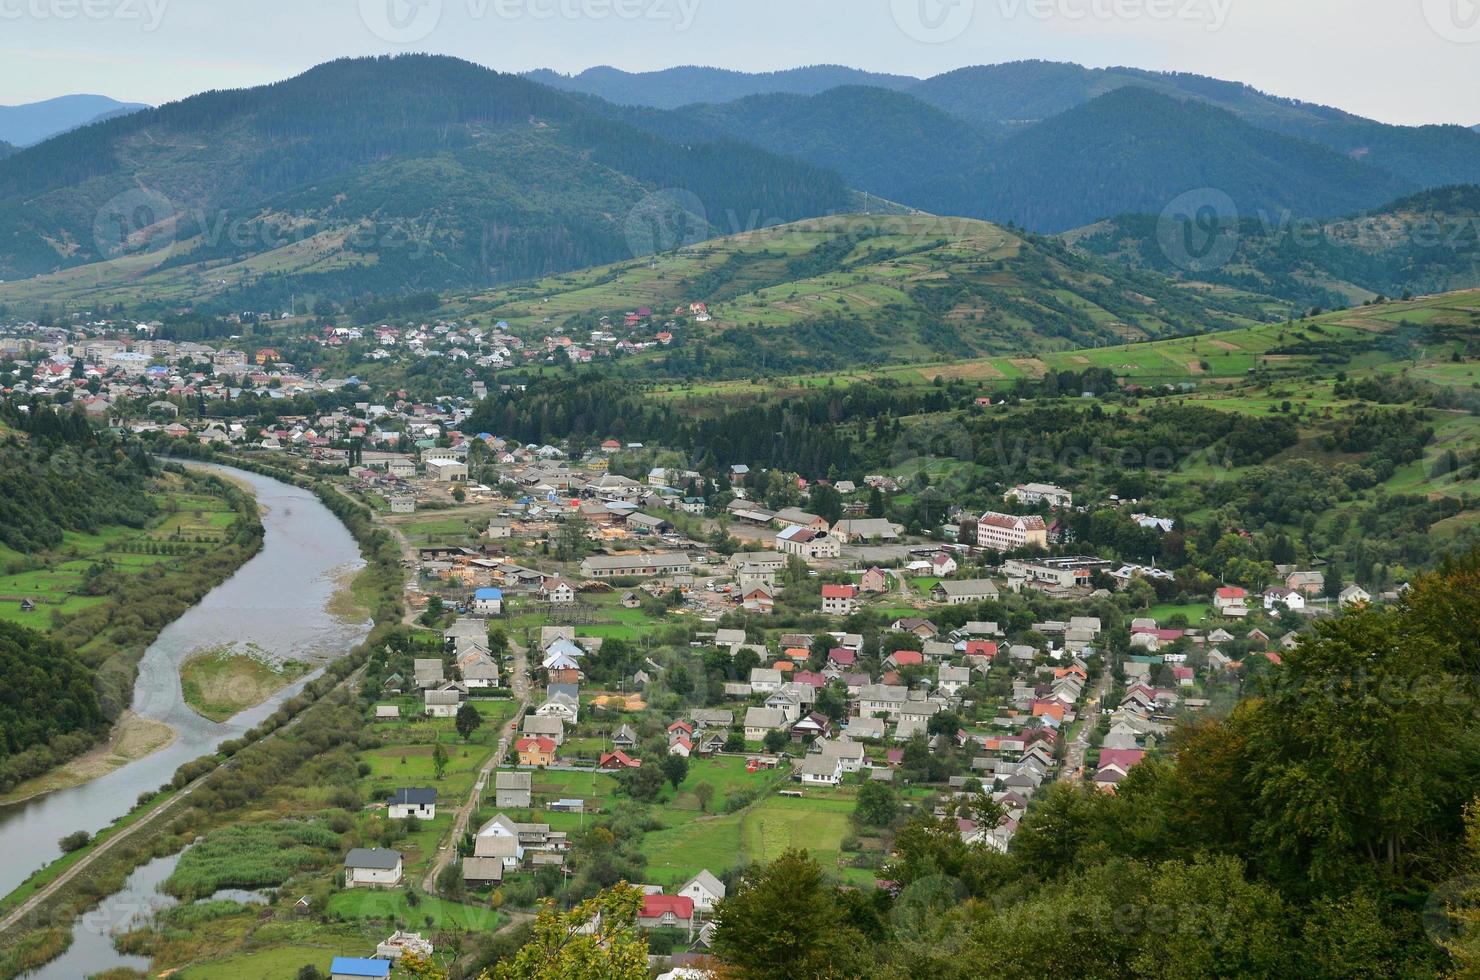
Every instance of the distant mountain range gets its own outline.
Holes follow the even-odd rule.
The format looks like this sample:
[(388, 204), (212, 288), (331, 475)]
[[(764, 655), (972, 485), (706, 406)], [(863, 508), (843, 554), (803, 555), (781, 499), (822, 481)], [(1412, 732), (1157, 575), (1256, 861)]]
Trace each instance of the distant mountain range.
[(821, 65), (764, 73), (751, 73), (704, 67), (680, 67), (645, 73), (630, 73), (606, 66), (588, 69), (576, 75), (565, 75), (546, 69), (527, 72), (525, 77), (551, 87), (593, 95), (618, 105), (669, 109), (696, 103), (722, 103), (757, 95), (784, 94), (815, 95), (837, 87), (851, 85), (900, 90), (918, 86), (919, 79), (909, 76), (876, 73), (835, 65)]
[[(637, 75), (603, 67), (567, 77), (546, 70), (516, 77), (447, 57), (411, 56), (336, 61), (271, 86), (201, 95), (156, 109), (118, 114), (0, 158), (0, 301), (20, 295), (93, 302), (148, 271), (156, 297), (191, 297), (245, 309), (273, 308), (294, 293), (348, 300), (379, 294), (491, 286), (614, 261), (720, 234), (852, 210), (912, 210), (982, 219), (1041, 233), (1064, 233), (1107, 256), (1157, 269), (1140, 245), (1160, 214), (1175, 220), (1188, 201), (1224, 221), (1323, 221), (1424, 199), (1425, 190), (1480, 183), (1480, 131), (1460, 126), (1398, 127), (1201, 76), (1035, 62), (968, 68), (923, 80), (826, 65), (760, 75), (693, 67)], [(1292, 301), (1385, 291), (1432, 265), (1387, 249), (1359, 276), (1321, 275), (1314, 283), (1277, 262), (1259, 280), (1270, 294)], [(1466, 265), (1455, 261), (1436, 277), (1465, 286)]]
[(150, 107), (136, 103), (125, 103), (100, 95), (68, 95), (40, 102), (13, 106), (0, 106), (0, 142), (11, 144), (15, 147), (25, 147), (79, 127)]
[(222, 286), (242, 308), (270, 308), (305, 290), (338, 297), (505, 282), (604, 262), (714, 234), (723, 215), (757, 213), (783, 221), (846, 209), (852, 197), (837, 174), (743, 144), (724, 142), (678, 145), (595, 112), (585, 99), (449, 57), (407, 56), (335, 61), (283, 82), (248, 90), (210, 93), (76, 130), (0, 161), (0, 280), (124, 259), (90, 273), (107, 281), (155, 268), (187, 268), (203, 285)]
[(0, 141), (0, 160), (16, 152), (16, 147), (7, 142)]

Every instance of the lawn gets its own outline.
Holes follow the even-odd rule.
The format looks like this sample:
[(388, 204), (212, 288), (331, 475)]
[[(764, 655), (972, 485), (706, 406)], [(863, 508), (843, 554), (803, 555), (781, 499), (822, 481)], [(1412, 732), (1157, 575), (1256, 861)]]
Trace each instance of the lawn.
[(242, 652), (229, 649), (218, 649), (194, 655), (181, 665), (180, 676), (184, 699), (197, 714), (217, 722), (223, 722), (240, 712), (261, 703), (306, 671), (307, 666), (297, 661), (271, 662), (255, 651)]
[(1162, 603), (1151, 607), (1145, 615), (1154, 618), (1160, 623), (1164, 623), (1171, 617), (1178, 614), (1184, 615), (1189, 625), (1195, 626), (1205, 618), (1211, 616), (1212, 608), (1208, 604), (1200, 603), (1179, 604), (1175, 603)]
[(270, 948), (184, 968), (171, 975), (179, 980), (260, 980), (271, 977), (291, 978), (297, 976), (301, 967), (314, 964), (326, 976), (332, 957), (344, 954), (337, 946), (290, 945)]
[(490, 908), (452, 902), (425, 895), (420, 896), (414, 909), (409, 905), (405, 889), (388, 890), (357, 888), (342, 891), (331, 897), (327, 909), (328, 915), (350, 922), (363, 922), (367, 920), (380, 920), (392, 925), (402, 925), (412, 930), (426, 931), (430, 919), (430, 930), (437, 931), (452, 929), (468, 932), (486, 932), (495, 929), (499, 915)]
[(852, 831), (850, 817), (854, 805), (850, 794), (840, 794), (835, 799), (809, 795), (800, 798), (770, 797), (742, 812), (708, 817), (701, 816), (644, 836), (641, 849), (648, 860), (648, 881), (665, 884), (681, 884), (698, 871), (707, 869), (717, 874), (735, 866), (773, 860), (790, 847), (808, 849), (831, 873), (842, 874), (849, 870), (841, 868), (841, 843)]

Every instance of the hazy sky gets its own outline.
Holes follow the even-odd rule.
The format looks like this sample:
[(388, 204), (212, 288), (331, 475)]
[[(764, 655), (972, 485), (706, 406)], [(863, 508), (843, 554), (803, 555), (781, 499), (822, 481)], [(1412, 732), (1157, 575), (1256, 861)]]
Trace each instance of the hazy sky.
[(704, 64), (755, 71), (826, 62), (924, 76), (966, 65), (1032, 58), (1186, 71), (1243, 81), (1275, 94), (1329, 104), (1388, 122), (1480, 124), (1480, 0), (0, 0), (0, 104), (17, 104), (80, 91), (157, 104), (210, 88), (238, 87), (277, 80), (338, 56), (435, 50), (513, 72), (541, 66), (574, 72), (598, 63), (641, 71), (681, 64)]

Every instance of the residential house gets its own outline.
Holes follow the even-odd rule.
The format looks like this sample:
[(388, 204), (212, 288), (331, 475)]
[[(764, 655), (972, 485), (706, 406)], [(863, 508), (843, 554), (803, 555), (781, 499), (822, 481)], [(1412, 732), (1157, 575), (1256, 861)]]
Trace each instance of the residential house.
[(874, 567), (865, 571), (860, 580), (860, 588), (864, 593), (873, 594), (881, 594), (890, 591), (889, 574), (880, 568)]
[(411, 816), (421, 820), (435, 820), (436, 811), (437, 791), (432, 788), (400, 788), (393, 793), (388, 804), (388, 816), (392, 819), (405, 819)]
[(796, 773), (799, 780), (805, 785), (837, 786), (842, 781), (842, 759), (835, 757), (830, 757), (821, 753), (814, 753), (806, 756), (798, 767)]
[(678, 895), (691, 899), (696, 910), (703, 913), (712, 912), (716, 904), (726, 897), (726, 887), (719, 879), (707, 870), (702, 870), (679, 889)]
[(390, 976), (392, 965), (390, 960), (382, 959), (336, 956), (331, 959), (330, 972), (330, 980), (384, 980)]
[(503, 597), (502, 590), (490, 587), (477, 589), (474, 594), (473, 607), (473, 613), (478, 616), (493, 617), (502, 615)]
[(745, 738), (749, 741), (762, 741), (768, 732), (781, 729), (787, 726), (788, 722), (784, 712), (778, 709), (762, 707), (749, 707), (746, 712), (743, 724)]
[(856, 607), (858, 592), (858, 587), (850, 585), (824, 584), (822, 588), (822, 612), (829, 615), (842, 616), (850, 615)]
[(671, 896), (660, 894), (648, 894), (643, 896), (638, 918), (638, 927), (645, 929), (683, 929), (691, 933), (694, 919), (695, 901), (691, 898), (683, 895)]
[(354, 848), (349, 851), (345, 858), (345, 884), (346, 888), (363, 887), (395, 887), (401, 883), (403, 875), (402, 854), (397, 850), (378, 848)]
[(424, 691), (424, 711), (429, 717), (448, 718), (454, 717), (463, 701), (463, 692), (455, 686), (450, 685), (444, 688)]
[(496, 806), (502, 809), (524, 809), (532, 806), (532, 774), (528, 772), (497, 772), (495, 776)]
[(553, 765), (556, 757), (557, 743), (548, 737), (538, 736), (521, 738), (514, 745), (521, 766), (542, 767)]

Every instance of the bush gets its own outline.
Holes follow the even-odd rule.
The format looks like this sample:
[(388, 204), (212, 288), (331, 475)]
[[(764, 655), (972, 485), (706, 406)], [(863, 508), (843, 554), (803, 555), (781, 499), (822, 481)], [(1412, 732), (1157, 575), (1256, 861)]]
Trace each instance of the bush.
[(63, 853), (71, 853), (85, 847), (91, 840), (91, 836), (88, 832), (80, 830), (62, 837), (59, 841), (59, 845)]

